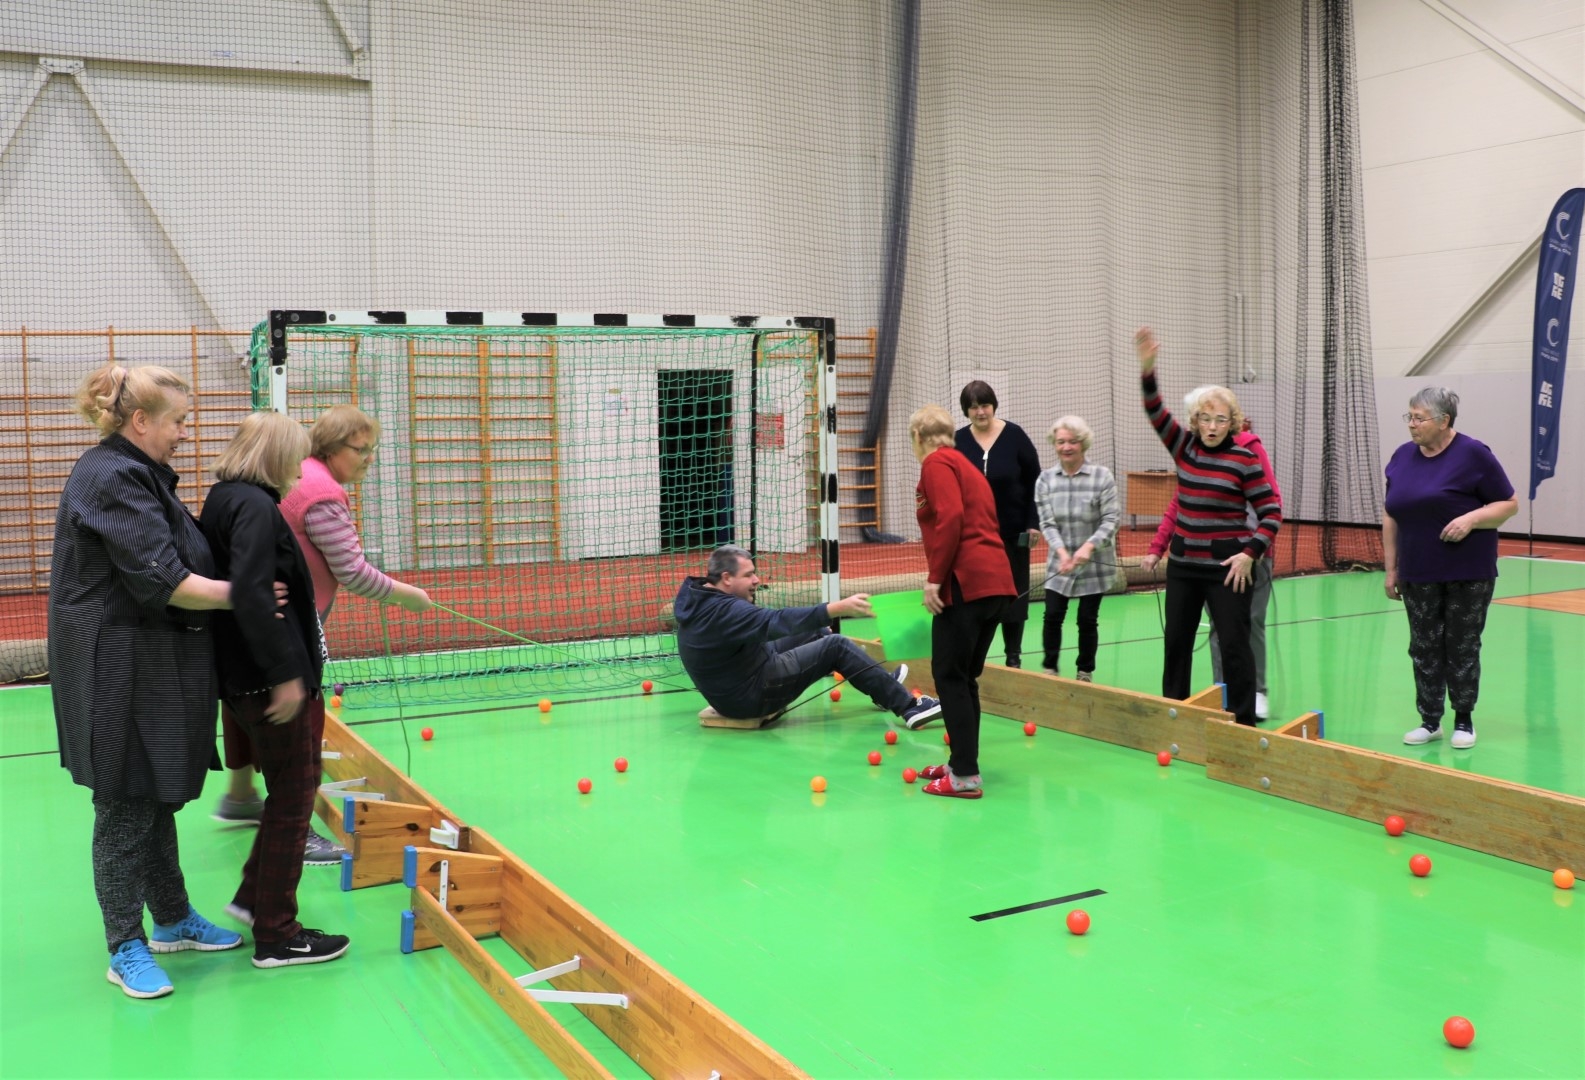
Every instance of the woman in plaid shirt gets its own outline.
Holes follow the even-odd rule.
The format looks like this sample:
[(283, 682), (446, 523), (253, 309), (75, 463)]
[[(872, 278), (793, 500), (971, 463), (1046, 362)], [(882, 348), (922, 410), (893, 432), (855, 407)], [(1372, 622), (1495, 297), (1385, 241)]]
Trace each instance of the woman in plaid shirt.
[(1120, 516), (1114, 477), (1108, 468), (1086, 462), (1086, 453), (1093, 443), (1093, 433), (1084, 419), (1069, 415), (1055, 421), (1050, 432), (1060, 464), (1041, 473), (1034, 489), (1041, 530), (1049, 547), (1045, 586), (1044, 671), (1057, 675), (1063, 628), (1070, 598), (1078, 598), (1079, 645), (1075, 678), (1087, 682), (1092, 680), (1098, 643), (1098, 613), (1102, 596), (1115, 571), (1116, 561), (1112, 544)]

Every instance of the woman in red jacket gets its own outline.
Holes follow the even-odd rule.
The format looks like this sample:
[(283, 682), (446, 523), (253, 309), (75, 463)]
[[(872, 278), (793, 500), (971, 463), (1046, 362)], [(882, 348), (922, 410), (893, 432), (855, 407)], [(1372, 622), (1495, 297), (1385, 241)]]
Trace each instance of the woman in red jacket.
[(993, 492), (982, 473), (956, 451), (952, 417), (942, 408), (932, 405), (920, 409), (910, 418), (910, 439), (922, 471), (916, 491), (916, 507), (928, 563), (928, 576), (923, 603), (932, 613), (932, 671), (951, 748), (949, 763), (924, 768), (927, 794), (978, 799), (983, 795), (978, 759), (980, 708), (977, 682), (1002, 615), (1016, 594), (998, 525)]

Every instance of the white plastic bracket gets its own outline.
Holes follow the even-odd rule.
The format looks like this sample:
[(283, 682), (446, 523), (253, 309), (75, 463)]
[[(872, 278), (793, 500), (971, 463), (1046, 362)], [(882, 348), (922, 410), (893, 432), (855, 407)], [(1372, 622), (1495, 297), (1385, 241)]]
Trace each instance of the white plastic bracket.
[(592, 1004), (618, 1006), (625, 1009), (629, 1007), (628, 995), (613, 993), (535, 989), (531, 985), (577, 970), (581, 967), (581, 957), (575, 954), (571, 960), (532, 972), (517, 979), (517, 984), (536, 1000), (542, 1002), (562, 1002), (578, 1004)]
[(430, 843), (455, 850), (460, 846), (460, 831), (457, 825), (444, 818), (440, 827), (432, 827), (429, 831)]
[(351, 789), (368, 783), (367, 777), (338, 781), (326, 782), (320, 786), (320, 792), (329, 796), (333, 794), (365, 801), (384, 801), (387, 797), (382, 793), (378, 792), (355, 790)]
[(443, 910), (447, 909), (447, 900), (449, 888), (449, 860), (442, 859), (440, 863), (437, 901)]

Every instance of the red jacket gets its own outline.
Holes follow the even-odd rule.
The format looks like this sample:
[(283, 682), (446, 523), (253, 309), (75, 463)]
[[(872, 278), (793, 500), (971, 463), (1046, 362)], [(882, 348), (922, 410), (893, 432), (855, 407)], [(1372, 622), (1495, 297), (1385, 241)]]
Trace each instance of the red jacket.
[(921, 528), (929, 569), (928, 582), (941, 586), (942, 602), (951, 603), (951, 581), (955, 579), (966, 602), (992, 596), (1016, 596), (1010, 565), (999, 529), (993, 492), (985, 477), (961, 454), (947, 446), (924, 457), (916, 493), (916, 516)]

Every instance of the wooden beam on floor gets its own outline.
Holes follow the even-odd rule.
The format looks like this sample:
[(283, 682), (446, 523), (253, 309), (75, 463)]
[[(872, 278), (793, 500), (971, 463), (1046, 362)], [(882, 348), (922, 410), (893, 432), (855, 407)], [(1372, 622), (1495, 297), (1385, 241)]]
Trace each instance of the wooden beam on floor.
[(503, 858), (501, 937), (538, 969), (578, 955), (581, 967), (554, 980), (555, 989), (626, 994), (630, 1000), (628, 1009), (578, 1005), (586, 1017), (652, 1077), (707, 1077), (718, 1071), (722, 1077), (790, 1078), (806, 1076), (799, 1069), (605, 925), (481, 829), (472, 830), (472, 851)]
[(1585, 799), (1316, 739), (1298, 737), (1292, 722), (1276, 732), (1228, 725), (1206, 725), (1207, 777), (1368, 821), (1380, 822), (1390, 815), (1402, 816), (1411, 832), (1546, 870), (1585, 866)]
[(412, 910), (416, 924), (446, 948), (490, 995), (508, 1016), (565, 1076), (572, 1078), (608, 1078), (613, 1076), (536, 1000), (445, 910), (424, 886), (412, 889)]

